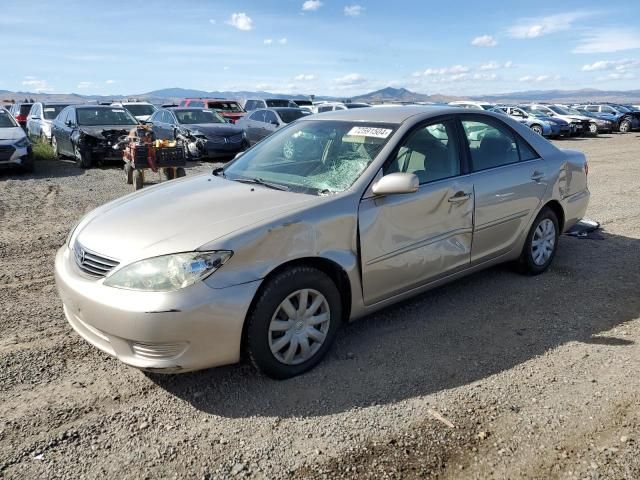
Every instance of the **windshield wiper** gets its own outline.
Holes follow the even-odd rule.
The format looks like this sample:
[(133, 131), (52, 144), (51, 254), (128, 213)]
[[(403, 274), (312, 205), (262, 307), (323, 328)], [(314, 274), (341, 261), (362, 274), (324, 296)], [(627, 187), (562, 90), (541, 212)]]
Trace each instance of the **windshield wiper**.
[(253, 184), (257, 184), (269, 188), (277, 190), (286, 191), (290, 189), (283, 185), (278, 184), (265, 181), (261, 178), (252, 178), (241, 177), (233, 180), (243, 183)]

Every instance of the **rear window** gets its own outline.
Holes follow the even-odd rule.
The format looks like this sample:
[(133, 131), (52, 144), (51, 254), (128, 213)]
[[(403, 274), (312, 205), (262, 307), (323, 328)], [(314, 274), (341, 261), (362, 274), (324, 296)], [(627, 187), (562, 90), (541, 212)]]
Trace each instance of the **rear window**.
[(56, 118), (61, 111), (69, 105), (47, 105), (45, 104), (43, 109), (43, 113), (44, 119), (48, 120), (52, 120)]
[(155, 112), (155, 108), (149, 104), (128, 104), (124, 106), (132, 115), (137, 116), (147, 116), (151, 115)]
[(235, 113), (243, 113), (243, 110), (237, 102), (221, 102), (218, 101), (214, 102), (208, 102), (208, 108), (213, 109), (217, 111)]
[(302, 110), (291, 109), (293, 110), (282, 110), (277, 112), (284, 123), (290, 123), (306, 115), (304, 113)]
[(20, 113), (18, 114), (26, 116), (30, 111), (32, 107), (32, 104), (23, 104), (21, 105), (20, 106)]
[(283, 99), (270, 99), (265, 101), (268, 107), (290, 107), (290, 103), (289, 100)]

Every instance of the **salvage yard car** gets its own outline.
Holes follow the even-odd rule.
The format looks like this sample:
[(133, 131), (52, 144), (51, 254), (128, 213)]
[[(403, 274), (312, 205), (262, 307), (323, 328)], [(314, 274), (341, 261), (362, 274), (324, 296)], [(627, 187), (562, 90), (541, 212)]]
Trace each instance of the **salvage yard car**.
[(50, 143), (52, 136), (52, 125), (53, 121), (61, 111), (69, 105), (69, 103), (49, 102), (36, 102), (32, 107), (28, 116), (26, 126), (27, 134), (31, 140), (39, 140), (45, 143)]
[(63, 109), (53, 122), (52, 129), (52, 146), (56, 157), (69, 157), (74, 159), (79, 167), (86, 169), (106, 161), (122, 160), (122, 154), (113, 148), (118, 144), (119, 137), (128, 134), (131, 129), (140, 124), (126, 109), (119, 107), (96, 105), (73, 105)]
[[(555, 138), (563, 134), (560, 123), (553, 122), (551, 117), (537, 116), (530, 114), (518, 107), (506, 106), (498, 106), (488, 111), (505, 114), (510, 116), (529, 127), (536, 133), (545, 137)], [(566, 125), (566, 134), (569, 130), (569, 126), (563, 121)]]
[(280, 107), (282, 108), (260, 109), (251, 112), (236, 124), (244, 130), (249, 144), (253, 145), (270, 135), (277, 130), (298, 119), (306, 115), (300, 108), (296, 108)]
[(13, 116), (4, 108), (0, 106), (0, 168), (19, 168), (24, 171), (29, 172), (33, 171), (34, 166), (31, 146), (23, 129), (17, 122)]
[(130, 113), (139, 121), (147, 121), (150, 117), (157, 109), (153, 104), (147, 102), (133, 101), (128, 101), (124, 102), (118, 102), (110, 104), (115, 107), (121, 107), (126, 109)]
[(247, 113), (240, 104), (234, 100), (202, 98), (187, 98), (180, 102), (179, 106), (183, 107), (200, 108), (204, 108), (214, 110), (223, 118), (231, 123), (235, 123)]
[[(212, 172), (165, 183), (107, 204), (84, 216), (56, 255), (55, 279), (68, 321), (89, 343), (130, 365), (158, 372), (182, 372), (238, 362), (243, 351), (262, 372), (274, 378), (288, 378), (311, 369), (325, 356), (343, 323), (491, 265), (514, 260), (528, 274), (540, 274), (550, 266), (558, 248), (560, 234), (573, 226), (585, 213), (589, 198), (586, 157), (578, 151), (560, 150), (527, 127), (504, 115), (449, 107), (388, 107), (333, 112), (299, 119), (248, 150), (226, 166)], [(291, 158), (284, 156), (287, 143), (305, 142)], [(470, 140), (468, 131), (485, 130), (481, 140)]]
[(214, 111), (201, 108), (174, 107), (174, 108), (161, 109), (154, 113), (147, 123), (152, 126), (156, 139), (176, 140), (181, 143), (188, 159), (193, 160), (201, 158), (230, 158), (249, 147), (243, 128), (228, 123)]

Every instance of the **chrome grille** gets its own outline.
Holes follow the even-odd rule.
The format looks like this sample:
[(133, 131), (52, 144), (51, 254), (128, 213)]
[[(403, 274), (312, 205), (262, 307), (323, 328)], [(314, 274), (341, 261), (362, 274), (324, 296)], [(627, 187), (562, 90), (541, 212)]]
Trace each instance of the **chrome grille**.
[(79, 268), (84, 272), (90, 275), (98, 277), (104, 277), (114, 268), (118, 266), (119, 262), (110, 258), (102, 256), (85, 248), (77, 242), (76, 242), (73, 249), (76, 262)]

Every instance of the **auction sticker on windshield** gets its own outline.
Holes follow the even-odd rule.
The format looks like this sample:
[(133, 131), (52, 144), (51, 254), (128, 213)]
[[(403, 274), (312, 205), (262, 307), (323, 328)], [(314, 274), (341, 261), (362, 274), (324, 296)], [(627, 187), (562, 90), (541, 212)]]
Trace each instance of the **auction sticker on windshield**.
[(359, 127), (353, 127), (347, 134), (347, 136), (358, 136), (371, 137), (385, 139), (392, 133), (392, 129), (357, 126)]

